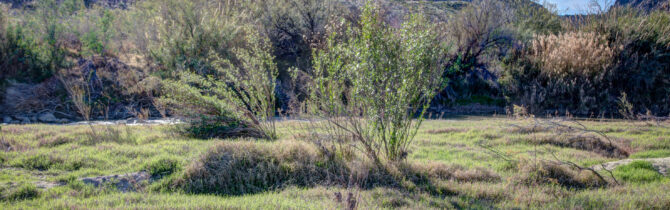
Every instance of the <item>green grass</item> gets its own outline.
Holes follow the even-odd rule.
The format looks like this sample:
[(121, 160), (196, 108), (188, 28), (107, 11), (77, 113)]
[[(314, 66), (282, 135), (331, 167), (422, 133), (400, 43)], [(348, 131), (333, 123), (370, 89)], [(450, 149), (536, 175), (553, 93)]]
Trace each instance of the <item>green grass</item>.
[[(306, 132), (303, 122), (291, 121), (278, 123), (279, 140), (271, 144), (264, 140), (244, 139), (223, 139), (201, 140), (180, 136), (169, 126), (95, 126), (95, 135), (88, 126), (4, 125), (0, 131), (0, 145), (10, 145), (11, 149), (1, 148), (0, 188), (5, 196), (0, 206), (11, 209), (110, 208), (149, 208), (153, 209), (174, 208), (265, 208), (320, 209), (347, 208), (349, 192), (357, 207), (364, 209), (393, 208), (419, 209), (434, 208), (440, 209), (459, 208), (596, 208), (669, 208), (670, 200), (670, 181), (651, 169), (648, 163), (638, 162), (617, 168), (614, 172), (621, 184), (596, 188), (574, 189), (549, 182), (529, 185), (520, 182), (523, 172), (518, 165), (505, 159), (532, 161), (536, 159), (551, 160), (559, 159), (586, 166), (617, 160), (592, 151), (534, 141), (540, 137), (554, 135), (553, 131), (540, 131), (528, 133), (514, 131), (510, 125), (529, 125), (532, 121), (503, 118), (464, 117), (447, 120), (429, 120), (423, 124), (411, 147), (408, 162), (423, 164), (441, 163), (462, 168), (459, 177), (468, 177), (469, 169), (485, 168), (500, 176), (498, 181), (481, 181), (445, 180), (434, 183), (432, 188), (405, 188), (382, 186), (363, 189), (320, 185), (303, 188), (289, 186), (275, 190), (237, 196), (195, 194), (167, 191), (153, 191), (157, 185), (167, 184), (173, 178), (179, 176), (215, 145), (249, 140), (252, 144), (275, 145), (296, 141), (295, 136)], [(633, 152), (631, 158), (651, 158), (668, 157), (670, 128), (638, 122), (608, 121), (581, 121), (585, 126), (605, 133), (616, 143)], [(164, 178), (144, 190), (124, 194), (111, 187), (95, 188), (76, 180), (79, 178), (130, 173), (144, 170)], [(62, 182), (66, 185), (44, 189), (40, 183)]]
[(670, 157), (670, 150), (665, 149), (663, 150), (654, 150), (644, 151), (632, 154), (631, 157), (632, 158), (661, 158)]
[(632, 163), (622, 166), (617, 167), (614, 171), (614, 175), (618, 178), (627, 182), (641, 183), (642, 182), (651, 182), (659, 180), (663, 178), (662, 174), (656, 171), (652, 164), (647, 161), (633, 161)]

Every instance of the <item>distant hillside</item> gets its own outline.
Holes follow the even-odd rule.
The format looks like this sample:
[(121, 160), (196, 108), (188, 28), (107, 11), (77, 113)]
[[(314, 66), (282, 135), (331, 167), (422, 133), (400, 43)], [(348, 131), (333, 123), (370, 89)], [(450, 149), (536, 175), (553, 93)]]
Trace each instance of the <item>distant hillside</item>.
[(646, 11), (659, 10), (657, 9), (663, 10), (670, 11), (670, 0), (616, 0), (616, 1), (615, 5), (620, 6), (625, 6), (636, 7)]

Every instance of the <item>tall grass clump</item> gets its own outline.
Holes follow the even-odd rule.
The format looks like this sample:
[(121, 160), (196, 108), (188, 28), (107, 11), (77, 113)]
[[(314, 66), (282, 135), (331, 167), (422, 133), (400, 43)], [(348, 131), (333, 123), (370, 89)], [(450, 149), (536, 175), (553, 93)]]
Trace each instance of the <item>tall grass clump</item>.
[(328, 41), (327, 49), (315, 54), (313, 83), (311, 91), (310, 113), (323, 117), (339, 136), (344, 135), (351, 137), (371, 159), (380, 162), (380, 157), (385, 157), (391, 160), (403, 160), (407, 155), (407, 150), (413, 139), (431, 100), (444, 83), (441, 78), (443, 57), (445, 48), (437, 39), (431, 28), (426, 27), (421, 16), (415, 14), (399, 28), (393, 28), (383, 22), (376, 7), (368, 3), (361, 13), (360, 28), (351, 27), (343, 34), (333, 33)]
[(508, 62), (508, 66), (501, 79), (506, 91), (512, 102), (522, 104), (529, 108), (531, 112), (537, 112), (541, 110), (570, 110), (575, 113), (587, 114), (591, 111), (598, 111), (607, 102), (600, 100), (609, 88), (607, 84), (612, 77), (611, 70), (614, 60), (616, 49), (611, 47), (605, 36), (597, 33), (577, 32), (569, 32), (557, 35), (537, 35), (522, 52), (516, 52)]

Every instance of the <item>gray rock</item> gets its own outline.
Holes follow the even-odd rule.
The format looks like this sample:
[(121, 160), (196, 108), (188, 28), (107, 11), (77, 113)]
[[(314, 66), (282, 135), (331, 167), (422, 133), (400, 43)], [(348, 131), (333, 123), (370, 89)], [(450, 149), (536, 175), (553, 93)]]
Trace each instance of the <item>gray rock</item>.
[(104, 185), (108, 183), (115, 185), (118, 190), (123, 192), (136, 191), (138, 187), (146, 182), (151, 182), (151, 175), (148, 173), (143, 171), (143, 172), (132, 173), (128, 174), (120, 175), (105, 176), (84, 178), (79, 179), (86, 184), (89, 184), (98, 187)]
[(7, 123), (8, 124), (12, 122), (12, 118), (8, 116), (5, 116), (3, 119), (3, 123)]
[(42, 114), (38, 117), (39, 121), (46, 123), (56, 123), (60, 121), (51, 113), (44, 113), (46, 114)]
[(30, 118), (23, 116), (15, 116), (16, 119), (20, 121), (21, 121), (22, 124), (30, 124), (31, 122)]

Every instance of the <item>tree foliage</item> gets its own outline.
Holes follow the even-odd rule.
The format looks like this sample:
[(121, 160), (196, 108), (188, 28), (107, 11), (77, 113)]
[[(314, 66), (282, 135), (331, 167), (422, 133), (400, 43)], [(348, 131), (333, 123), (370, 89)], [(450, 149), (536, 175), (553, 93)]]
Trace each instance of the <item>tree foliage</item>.
[(408, 148), (421, 122), (428, 105), (438, 89), (444, 84), (441, 78), (442, 67), (445, 46), (439, 43), (433, 30), (423, 24), (424, 19), (419, 15), (415, 15), (399, 28), (390, 27), (380, 19), (380, 14), (374, 5), (368, 4), (361, 13), (360, 28), (351, 27), (343, 34), (332, 34), (328, 41), (327, 49), (316, 53), (314, 64), (314, 82), (311, 93), (311, 111), (352, 136), (372, 159), (380, 161), (379, 156), (383, 155), (391, 160), (400, 160), (406, 157)]
[[(176, 79), (168, 79), (163, 82), (164, 94), (162, 101), (170, 106), (177, 113), (192, 117), (202, 117), (202, 121), (213, 120), (213, 125), (219, 125), (224, 127), (212, 127), (214, 134), (205, 131), (204, 135), (225, 136), (250, 135), (273, 139), (277, 138), (274, 122), (275, 108), (275, 90), (278, 71), (267, 40), (262, 38), (255, 32), (249, 32), (246, 43), (249, 48), (236, 48), (232, 51), (238, 61), (234, 61), (212, 51), (209, 56), (204, 62), (213, 67), (211, 71), (205, 74), (200, 73), (196, 70), (185, 70), (177, 72)], [(223, 130), (216, 131), (219, 128)]]

